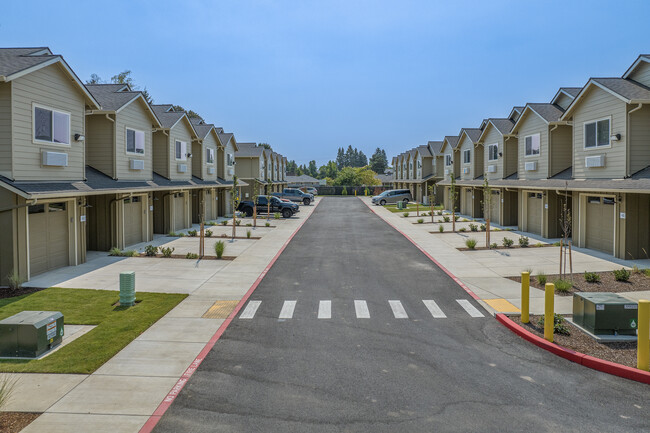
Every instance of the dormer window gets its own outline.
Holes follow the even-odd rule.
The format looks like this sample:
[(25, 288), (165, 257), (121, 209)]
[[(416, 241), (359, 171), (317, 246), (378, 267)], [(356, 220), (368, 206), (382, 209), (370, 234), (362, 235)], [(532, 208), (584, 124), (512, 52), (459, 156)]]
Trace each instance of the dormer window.
[(588, 148), (605, 147), (610, 145), (610, 118), (600, 120), (584, 124), (584, 147)]
[(70, 113), (65, 112), (38, 105), (33, 105), (33, 132), (34, 142), (47, 144), (70, 145)]
[(187, 157), (187, 142), (176, 140), (175, 143), (175, 156), (176, 160), (186, 161)]
[(228, 153), (227, 155), (226, 153), (226, 163), (228, 167), (233, 166), (234, 161), (233, 156), (233, 155)]
[(540, 154), (540, 133), (528, 136), (525, 137), (525, 156), (536, 156)]
[(494, 161), (498, 159), (498, 144), (490, 144), (488, 147), (488, 160), (490, 161)]
[(207, 149), (206, 150), (206, 163), (209, 164), (214, 164), (215, 153), (215, 149), (209, 148)]
[(130, 154), (145, 155), (145, 133), (142, 131), (138, 131), (130, 128), (126, 128), (126, 153)]
[(471, 161), (471, 150), (468, 149), (463, 151), (463, 163), (465, 164), (469, 164)]
[(446, 154), (445, 157), (445, 166), (451, 166), (452, 164), (452, 158), (451, 154)]

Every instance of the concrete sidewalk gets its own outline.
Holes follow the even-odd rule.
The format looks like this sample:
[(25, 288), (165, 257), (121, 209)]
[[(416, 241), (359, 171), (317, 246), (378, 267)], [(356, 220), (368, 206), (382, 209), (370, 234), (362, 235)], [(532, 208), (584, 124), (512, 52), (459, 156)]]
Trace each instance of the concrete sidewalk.
[[(97, 257), (98, 263), (92, 263), (40, 276), (36, 280), (37, 285), (105, 289), (117, 289), (117, 277), (120, 270), (136, 270), (136, 291), (149, 291), (190, 294), (187, 298), (91, 375), (31, 374), (17, 374), (19, 383), (15, 393), (18, 397), (12, 400), (4, 410), (45, 412), (22, 431), (26, 433), (39, 432), (138, 432), (233, 309), (237, 302), (225, 303), (232, 308), (223, 311), (219, 318), (203, 318), (204, 314), (218, 301), (239, 301), (302, 222), (311, 215), (318, 200), (313, 206), (301, 206), (301, 211), (295, 218), (271, 221), (275, 228), (260, 228), (253, 235), (264, 234), (260, 240), (236, 240), (234, 245), (245, 245), (237, 251), (238, 255), (234, 261), (207, 261)], [(175, 243), (199, 242), (195, 239), (170, 239)], [(229, 248), (237, 248), (227, 242), (225, 255), (229, 255)], [(246, 227), (239, 227), (238, 232), (245, 235)]]
[[(519, 313), (521, 305), (521, 284), (505, 277), (520, 275), (523, 271), (532, 270), (534, 275), (541, 271), (547, 274), (557, 274), (559, 269), (559, 251), (558, 247), (465, 251), (458, 251), (458, 247), (465, 247), (465, 240), (471, 236), (482, 246), (486, 232), (467, 232), (451, 233), (451, 223), (444, 224), (446, 233), (438, 233), (438, 224), (417, 224), (414, 218), (405, 218), (399, 213), (393, 213), (380, 206), (372, 205), (369, 198), (360, 197), (375, 214), (404, 233), (458, 278), (480, 298), (481, 303), (490, 313)], [(587, 254), (585, 249), (574, 249), (572, 254), (574, 274), (586, 271), (608, 271), (622, 268), (621, 261), (617, 259), (608, 260), (601, 254)], [(530, 314), (541, 314), (544, 310), (544, 291), (530, 287)], [(508, 237), (516, 242), (520, 235), (529, 236), (532, 244), (538, 242), (531, 235), (515, 231), (491, 231), (491, 241), (500, 244), (504, 237)], [(572, 314), (572, 296), (563, 296), (555, 295), (555, 312), (562, 314)], [(621, 294), (635, 300), (642, 292), (629, 292)], [(425, 221), (430, 221), (430, 217), (422, 216)], [(546, 244), (545, 240), (539, 239), (540, 242)], [(422, 213), (429, 210), (422, 208)]]

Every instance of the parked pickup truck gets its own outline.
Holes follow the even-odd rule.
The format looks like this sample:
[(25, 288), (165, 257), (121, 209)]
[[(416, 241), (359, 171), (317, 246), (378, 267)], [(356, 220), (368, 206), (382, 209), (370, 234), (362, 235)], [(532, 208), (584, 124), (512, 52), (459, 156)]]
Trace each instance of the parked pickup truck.
[[(261, 195), (257, 197), (257, 214), (266, 214), (268, 212), (272, 214), (278, 212), (285, 218), (289, 218), (290, 217), (299, 211), (299, 206), (294, 203), (285, 202), (276, 197)], [(237, 210), (244, 213), (247, 216), (252, 216), (253, 212), (254, 204), (252, 200), (246, 200), (248, 201), (243, 201), (238, 205)], [(270, 197), (270, 207), (268, 202)]]
[(274, 196), (291, 200), (291, 201), (301, 203), (305, 205), (308, 205), (314, 201), (314, 196), (311, 194), (305, 193), (295, 188), (285, 188), (282, 193), (272, 193), (273, 197)]

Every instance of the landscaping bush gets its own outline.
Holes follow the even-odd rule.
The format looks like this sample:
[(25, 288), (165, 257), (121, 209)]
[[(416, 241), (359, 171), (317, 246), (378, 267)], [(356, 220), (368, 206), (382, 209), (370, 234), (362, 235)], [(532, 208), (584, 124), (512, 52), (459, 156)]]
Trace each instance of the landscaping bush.
[(224, 226), (228, 225), (228, 220), (223, 220), (222, 222), (221, 220), (221, 225)]
[(440, 233), (444, 232), (444, 226), (440, 224), (438, 228), (438, 229)]
[(472, 232), (477, 232), (478, 230), (478, 225), (471, 223), (470, 222), (469, 227)]
[(543, 244), (540, 242), (536, 242), (538, 243), (534, 244), (534, 247), (543, 247)]
[(109, 251), (109, 255), (112, 256), (120, 256), (122, 255), (122, 251), (119, 248), (115, 247)]
[(443, 216), (444, 223), (445, 222), (450, 222), (450, 217), (448, 216)]
[(547, 282), (547, 277), (545, 273), (541, 271), (537, 274), (536, 278), (537, 282), (544, 287)]
[[(555, 313), (554, 316), (554, 334), (569, 335), (571, 334), (568, 328), (565, 324), (565, 318), (559, 314)], [(538, 326), (543, 328), (545, 320), (542, 315), (538, 321)]]
[(188, 236), (192, 237), (196, 237), (197, 235), (197, 230), (189, 230), (188, 232)]
[(585, 270), (584, 277), (586, 282), (591, 283), (596, 283), (600, 282), (600, 277), (597, 273), (593, 272), (586, 272)]
[(554, 281), (555, 287), (556, 292), (564, 293), (568, 293), (572, 286), (572, 283), (568, 280), (559, 279)]
[(247, 223), (246, 226), (248, 227), (252, 227), (252, 223)]
[(460, 217), (457, 215), (455, 216), (454, 217), (454, 221), (458, 221)]
[(643, 271), (646, 277), (650, 277), (650, 269), (644, 269), (644, 271)]
[(265, 225), (265, 227), (270, 227), (271, 224), (268, 222), (266, 222)]
[(161, 254), (166, 258), (170, 258), (175, 248), (171, 247), (161, 247), (160, 250)]
[(403, 215), (404, 217), (408, 217), (410, 215), (409, 212), (404, 212)]
[(554, 246), (561, 246), (561, 245), (560, 241), (556, 241), (558, 242), (554, 242), (553, 245)]
[(528, 247), (529, 245), (529, 238), (525, 236), (520, 236), (518, 240), (520, 247)]
[(176, 237), (177, 235), (174, 231), (170, 231), (168, 234), (169, 237)]
[(250, 239), (252, 234), (251, 230), (247, 230), (246, 233), (247, 238)]
[(514, 243), (515, 242), (511, 239), (506, 237), (502, 240), (503, 247), (504, 246), (507, 248), (511, 248)]
[(460, 227), (462, 228), (459, 228), (459, 232), (466, 232), (467, 230), (468, 229), (464, 227)]
[[(23, 277), (21, 277), (19, 273), (15, 271), (12, 271), (7, 277), (9, 285), (9, 288), (13, 291), (20, 289), (25, 280)], [(0, 398), (0, 408), (1, 406), (1, 396)], [(1, 384), (0, 386), (0, 391), (1, 389)]]
[(613, 271), (613, 274), (616, 281), (626, 282), (629, 281), (630, 275), (631, 275), (629, 271), (623, 268), (622, 269)]
[(495, 242), (490, 244), (490, 248), (498, 248), (498, 244)]
[(178, 235), (178, 237), (185, 237), (185, 233), (181, 232), (179, 232)]
[(133, 250), (126, 250), (128, 251), (123, 251), (121, 255), (125, 257), (134, 257), (139, 255), (139, 253), (137, 251)]
[(462, 222), (467, 222), (470, 221), (466, 218), (464, 218), (463, 217)]
[(12, 395), (15, 389), (17, 383), (19, 379), (18, 376), (15, 376), (7, 374), (3, 374), (0, 378), (0, 410), (4, 410), (4, 408), (8, 402)]
[(481, 224), (480, 227), (480, 231), (486, 231), (486, 226), (485, 224)]
[(212, 230), (206, 230), (205, 232), (205, 236), (207, 237), (211, 237), (213, 233)]
[(281, 214), (279, 212), (275, 212), (277, 213), (274, 213), (274, 219), (279, 220), (281, 218)]
[(217, 241), (215, 244), (215, 253), (217, 258), (220, 259), (222, 258), (225, 248), (226, 245), (224, 241)]
[(238, 226), (240, 225), (242, 221), (237, 219), (235, 219), (235, 225)]
[(424, 223), (424, 219), (421, 218), (417, 220), (417, 223), (420, 224)]
[(341, 195), (346, 195), (348, 194), (347, 190), (348, 189), (344, 186), (342, 190)]
[(477, 241), (476, 239), (470, 238), (466, 240), (465, 243), (468, 248), (473, 249), (476, 247)]
[(197, 259), (199, 258), (198, 254), (194, 253), (188, 252), (185, 257), (187, 259)]
[(151, 257), (156, 255), (158, 251), (158, 247), (153, 245), (146, 245), (144, 251), (145, 249), (145, 255)]

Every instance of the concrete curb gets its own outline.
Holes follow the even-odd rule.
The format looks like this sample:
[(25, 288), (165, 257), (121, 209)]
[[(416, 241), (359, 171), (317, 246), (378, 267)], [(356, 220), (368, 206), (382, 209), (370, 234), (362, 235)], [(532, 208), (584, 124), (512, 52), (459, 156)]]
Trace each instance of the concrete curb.
[(304, 219), (285, 242), (277, 253), (261, 273), (228, 317), (222, 324), (190, 365), (185, 371), (154, 412), (139, 431), (139, 433), (150, 433), (152, 431), (191, 377), (198, 368), (220, 338), (235, 317), (259, 285), (268, 272), (291, 241), (313, 213), (320, 203), (320, 199), (314, 206), (314, 209), (308, 218)]
[(589, 368), (606, 373), (646, 384), (650, 384), (650, 372), (648, 372), (597, 358), (578, 352), (571, 350), (550, 342), (521, 327), (509, 318), (504, 313), (498, 313), (495, 318), (514, 333), (541, 348), (561, 357)]

